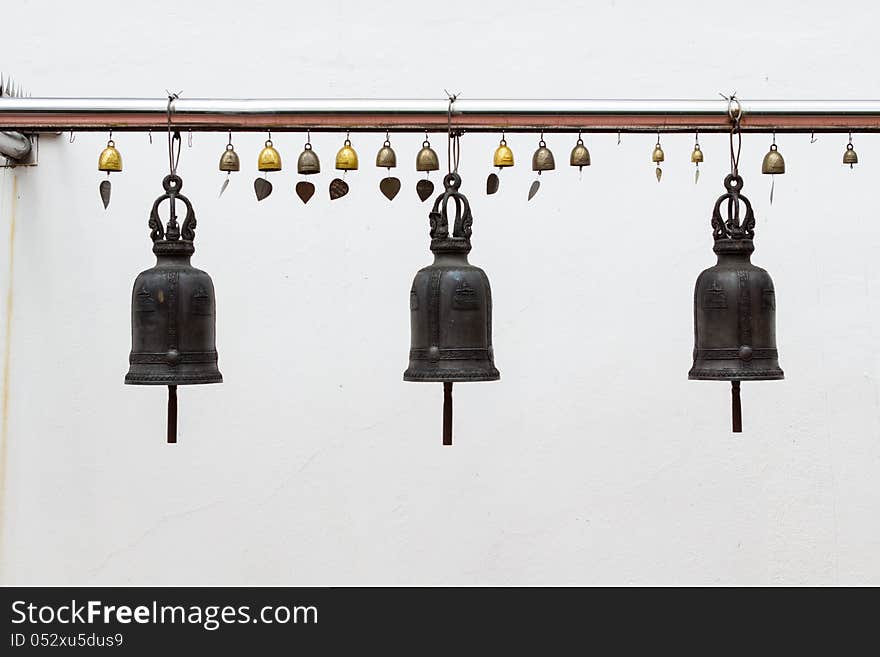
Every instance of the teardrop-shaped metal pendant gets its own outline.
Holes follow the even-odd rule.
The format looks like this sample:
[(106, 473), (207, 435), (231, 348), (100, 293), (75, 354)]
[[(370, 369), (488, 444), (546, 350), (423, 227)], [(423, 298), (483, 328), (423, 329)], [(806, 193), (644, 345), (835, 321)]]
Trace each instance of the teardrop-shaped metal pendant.
[(528, 194), (528, 200), (531, 200), (537, 193), (540, 187), (540, 181), (536, 179), (531, 185)]
[(656, 169), (655, 173), (658, 184), (661, 180), (662, 174), (662, 169), (658, 166)]
[(223, 182), (220, 189), (218, 196), (218, 198), (221, 197), (226, 190), (229, 184), (230, 180), (228, 174), (226, 178)]
[(105, 210), (108, 208), (110, 200), (111, 192), (111, 183), (109, 180), (105, 180), (100, 183), (99, 188), (100, 196)]
[(335, 200), (344, 196), (349, 192), (349, 186), (344, 180), (337, 178), (336, 178), (330, 182), (329, 189), (330, 200)]
[(486, 183), (486, 191), (487, 195), (491, 195), (496, 193), (499, 189), (500, 181), (499, 176), (493, 172), (488, 175)]
[(306, 181), (301, 181), (296, 184), (295, 189), (296, 194), (305, 205), (311, 199), (315, 192), (315, 187), (313, 183)]
[(382, 179), (379, 186), (380, 190), (384, 196), (388, 198), (389, 201), (393, 200), (400, 190), (401, 186), (401, 181), (395, 177), (387, 177)]
[(257, 200), (262, 201), (272, 193), (273, 186), (269, 181), (264, 178), (258, 178), (253, 182)]
[(417, 194), (420, 200), (423, 202), (429, 198), (434, 193), (434, 186), (433, 182), (427, 179), (422, 179), (417, 182), (416, 189)]
[(697, 167), (695, 171), (695, 184), (697, 184), (699, 180), (700, 174), (700, 169)]

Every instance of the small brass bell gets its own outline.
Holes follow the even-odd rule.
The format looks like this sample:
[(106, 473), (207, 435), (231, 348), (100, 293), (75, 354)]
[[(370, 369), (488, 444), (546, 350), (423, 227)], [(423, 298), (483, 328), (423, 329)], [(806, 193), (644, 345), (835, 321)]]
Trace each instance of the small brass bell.
[(659, 141), (658, 141), (652, 153), (652, 163), (658, 164), (665, 161), (665, 155)]
[(258, 158), (258, 170), (263, 172), (274, 171), (280, 171), (282, 168), (282, 162), (279, 152), (274, 148), (272, 140), (267, 140), (263, 148), (260, 152)]
[(701, 163), (705, 160), (702, 152), (698, 143), (695, 145), (691, 155), (691, 162), (697, 164)]
[(762, 164), (762, 173), (773, 175), (785, 173), (785, 164), (783, 156), (778, 150), (777, 144), (771, 144), (770, 149), (763, 159)]
[(337, 170), (358, 170), (358, 157), (356, 152), (351, 145), (351, 140), (345, 139), (343, 147), (337, 152), (335, 166)]
[(379, 150), (376, 157), (376, 166), (382, 168), (395, 168), (397, 165), (395, 152), (391, 146), (390, 142), (387, 138), (383, 144), (383, 145)]
[(858, 157), (851, 142), (849, 142), (846, 147), (842, 160), (844, 164), (849, 164), (851, 169), (854, 164), (858, 163)]
[(297, 170), (300, 175), (308, 175), (320, 173), (320, 164), (319, 159), (312, 147), (311, 143), (307, 142), (304, 146), (304, 150), (299, 155), (297, 163)]
[(532, 170), (538, 172), (539, 176), (542, 171), (555, 169), (555, 162), (554, 157), (550, 149), (546, 147), (546, 144), (542, 138), (539, 142), (539, 146), (533, 155), (532, 162)]
[(514, 166), (514, 156), (511, 149), (508, 146), (506, 140), (502, 138), (494, 153), (493, 160), (493, 166), (500, 168), (510, 167)]
[(110, 139), (107, 143), (107, 145), (102, 151), (99, 157), (98, 170), (105, 172), (120, 172), (123, 170), (121, 153), (116, 149), (114, 140)]
[(240, 159), (238, 155), (235, 151), (233, 145), (229, 142), (221, 156), (219, 164), (219, 170), (226, 172), (236, 172), (240, 170)]
[(583, 166), (590, 166), (591, 163), (589, 151), (584, 144), (583, 139), (579, 137), (570, 155), (570, 165), (579, 167), (582, 171)]
[(430, 145), (429, 141), (426, 139), (423, 143), (421, 148), (416, 157), (416, 170), (420, 172), (426, 172), (439, 170), (440, 167), (438, 155)]

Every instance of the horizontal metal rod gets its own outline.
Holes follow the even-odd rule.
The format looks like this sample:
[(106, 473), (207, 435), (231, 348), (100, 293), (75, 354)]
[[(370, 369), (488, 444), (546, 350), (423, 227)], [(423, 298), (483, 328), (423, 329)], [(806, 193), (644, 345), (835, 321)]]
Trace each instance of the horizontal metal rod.
[(17, 132), (5, 131), (0, 131), (0, 154), (15, 161), (22, 160), (28, 156), (32, 147), (31, 141), (25, 136)]
[[(728, 132), (731, 125), (726, 99), (711, 100), (505, 100), (461, 98), (452, 104), (452, 126), (456, 130), (486, 132), (653, 132)], [(200, 131), (374, 131), (445, 132), (448, 124), (449, 100), (309, 99), (179, 99), (173, 103), (172, 122), (177, 129)], [(57, 98), (0, 98), (0, 129), (24, 132), (129, 130), (134, 131), (167, 129), (167, 99)], [(741, 129), (746, 132), (880, 132), (880, 100), (742, 100)]]

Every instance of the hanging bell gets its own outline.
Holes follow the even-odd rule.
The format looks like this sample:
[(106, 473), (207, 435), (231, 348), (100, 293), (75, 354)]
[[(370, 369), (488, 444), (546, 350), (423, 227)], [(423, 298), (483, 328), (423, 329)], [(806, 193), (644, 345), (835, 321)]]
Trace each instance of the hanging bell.
[(852, 169), (854, 164), (858, 163), (858, 158), (857, 154), (854, 149), (853, 145), (851, 142), (847, 144), (846, 149), (843, 155), (843, 164), (849, 164)]
[(358, 170), (358, 157), (356, 152), (351, 145), (351, 141), (346, 139), (343, 146), (337, 153), (335, 165), (336, 169), (341, 170)]
[(426, 172), (439, 170), (440, 167), (438, 155), (430, 145), (429, 141), (425, 140), (422, 145), (422, 147), (417, 154), (416, 161), (416, 170), (420, 172)]
[(304, 146), (304, 150), (299, 155), (297, 163), (297, 170), (300, 175), (308, 175), (320, 173), (320, 164), (319, 159), (312, 147), (311, 143), (307, 142)]
[[(784, 379), (784, 375), (779, 365), (776, 344), (775, 317), (776, 302), (774, 285), (769, 273), (751, 263), (750, 257), (754, 250), (755, 217), (749, 200), (741, 195), (742, 179), (737, 175), (728, 175), (724, 183), (727, 191), (716, 201), (711, 220), (717, 264), (701, 273), (696, 282), (694, 301), (695, 334), (694, 361), (688, 377), (694, 380), (730, 381), (732, 385), (732, 424), (734, 433), (742, 432), (740, 381)], [(727, 201), (726, 220), (722, 216), (721, 207)], [(745, 207), (745, 217), (740, 221), (740, 203)]]
[[(431, 243), (430, 248), (434, 255), (434, 263), (416, 274), (410, 293), (411, 343), (408, 368), (403, 375), (404, 381), (427, 382), (440, 382), (444, 383), (443, 445), (452, 445), (452, 382), (493, 381), (501, 377), (494, 363), (491, 326), (492, 304), (489, 282), (484, 271), (468, 262), (467, 256), (471, 249), (472, 217), (468, 201), (459, 191), (461, 180), (457, 173), (451, 173), (444, 177), (444, 192), (438, 196), (429, 215)], [(454, 217), (447, 215), (451, 205), (455, 208)]]
[(692, 152), (690, 161), (695, 164), (703, 163), (704, 159), (703, 153), (698, 143), (696, 143)]
[(659, 141), (658, 140), (652, 153), (652, 162), (656, 164), (661, 163), (665, 161), (665, 155), (663, 150)]
[(107, 142), (106, 146), (102, 151), (99, 157), (98, 167), (99, 171), (106, 172), (121, 172), (123, 169), (121, 154), (115, 147), (115, 143), (112, 139)]
[[(125, 384), (169, 386), (167, 442), (175, 443), (177, 439), (177, 385), (222, 383), (215, 342), (215, 300), (213, 282), (208, 274), (191, 266), (190, 259), (194, 251), (196, 218), (190, 201), (180, 193), (183, 183), (178, 175), (169, 175), (163, 180), (164, 194), (153, 203), (149, 221), (150, 235), (157, 260), (156, 266), (139, 274), (133, 286), (131, 315), (132, 333), (132, 347), (129, 358), (130, 368), (125, 377)], [(170, 202), (170, 217), (164, 229), (157, 210), (164, 199)], [(178, 224), (175, 206), (179, 202), (187, 208), (183, 223)]]
[(278, 171), (282, 170), (282, 162), (279, 152), (275, 149), (271, 140), (267, 140), (263, 148), (260, 152), (258, 158), (258, 170), (263, 172)]
[(579, 137), (570, 154), (570, 165), (579, 167), (580, 170), (585, 166), (590, 166), (591, 163), (589, 151), (584, 144), (583, 139)]
[(387, 138), (379, 150), (376, 157), (376, 166), (382, 168), (395, 168), (397, 165), (395, 152), (391, 146), (390, 142)]
[(546, 147), (546, 144), (542, 138), (539, 142), (539, 146), (533, 155), (532, 162), (532, 170), (538, 172), (539, 174), (543, 171), (555, 169), (555, 162), (554, 157), (550, 149)]
[(762, 163), (762, 174), (776, 175), (785, 173), (785, 163), (782, 154), (779, 152), (776, 144), (772, 142), (770, 149), (764, 157)]
[(502, 138), (494, 153), (493, 160), (493, 166), (500, 168), (510, 167), (514, 166), (514, 156), (512, 151), (508, 146), (506, 140)]
[(219, 170), (225, 172), (238, 172), (240, 169), (240, 159), (238, 155), (235, 151), (233, 145), (229, 142), (221, 156), (219, 164)]

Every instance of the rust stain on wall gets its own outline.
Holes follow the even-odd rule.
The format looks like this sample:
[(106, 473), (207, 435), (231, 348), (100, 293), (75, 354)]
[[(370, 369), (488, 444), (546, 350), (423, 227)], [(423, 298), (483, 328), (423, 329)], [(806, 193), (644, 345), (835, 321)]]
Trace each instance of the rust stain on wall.
[(13, 307), (14, 273), (14, 252), (16, 221), (17, 191), (17, 178), (13, 172), (12, 177), (12, 192), (11, 196), (8, 247), (8, 279), (5, 309), (5, 328), (2, 396), (2, 424), (0, 424), (0, 573), (2, 573), (4, 561), (3, 556), (5, 525), (5, 502), (8, 437), (11, 354), (11, 338)]

